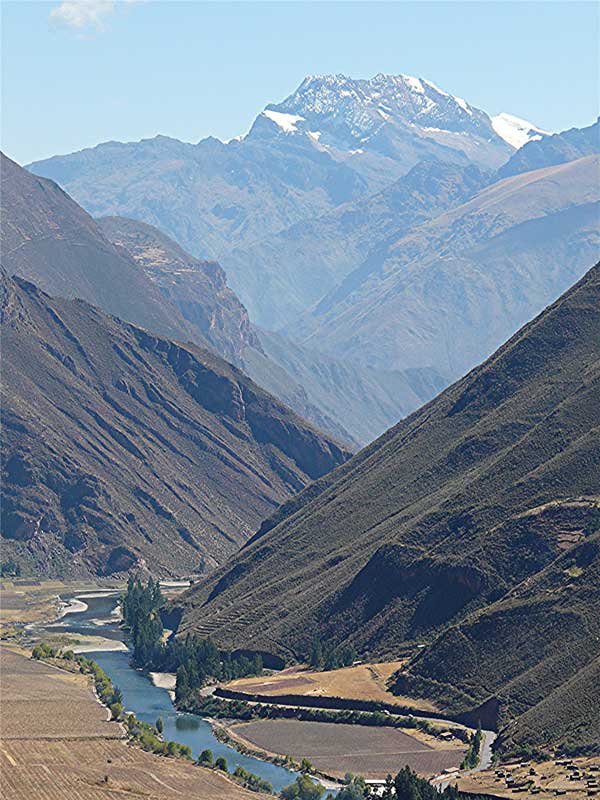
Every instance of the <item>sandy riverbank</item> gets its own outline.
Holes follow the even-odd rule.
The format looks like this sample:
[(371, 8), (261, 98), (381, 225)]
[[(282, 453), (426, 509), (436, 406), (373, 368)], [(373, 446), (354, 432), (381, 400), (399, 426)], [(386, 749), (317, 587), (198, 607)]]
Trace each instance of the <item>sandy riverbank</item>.
[(65, 604), (61, 609), (58, 615), (58, 619), (62, 618), (68, 614), (75, 613), (80, 613), (85, 612), (88, 608), (87, 603), (75, 598), (73, 598), (67, 602), (63, 601)]
[[(75, 653), (102, 652), (128, 652), (128, 648), (124, 642), (99, 636), (77, 636), (77, 641), (71, 648)], [(68, 649), (68, 644), (64, 649)]]
[(176, 676), (174, 673), (148, 672), (149, 675), (154, 685), (158, 688), (166, 689), (174, 692), (176, 683)]

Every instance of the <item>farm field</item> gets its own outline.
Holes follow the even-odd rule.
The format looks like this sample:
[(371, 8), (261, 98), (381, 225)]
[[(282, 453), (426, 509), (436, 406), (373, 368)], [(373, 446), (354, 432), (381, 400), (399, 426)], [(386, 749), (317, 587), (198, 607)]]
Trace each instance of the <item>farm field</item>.
[(434, 748), (414, 737), (397, 729), (387, 727), (381, 728), (344, 724), (287, 720), (261, 720), (229, 726), (229, 732), (245, 743), (273, 755), (291, 755), (296, 761), (307, 757), (317, 769), (328, 775), (341, 776), (348, 772), (364, 775), (368, 778), (384, 778), (389, 773), (394, 774), (407, 764), (418, 773), (428, 775), (440, 773), (443, 769), (458, 767), (463, 757), (464, 749), (455, 746)]
[[(531, 788), (536, 787), (540, 790), (532, 794), (530, 790), (520, 796), (530, 797), (555, 795), (557, 789), (565, 800), (579, 800), (593, 796), (595, 791), (600, 797), (600, 791), (593, 788), (593, 782), (600, 783), (600, 758), (578, 758), (571, 761), (572, 766), (551, 761), (541, 763), (529, 762), (521, 764), (504, 764), (499, 770), (505, 775), (497, 775), (495, 770), (486, 770), (459, 778), (457, 783), (460, 790), (476, 793), (488, 793), (498, 797), (515, 797), (513, 785), (507, 785), (507, 777), (516, 784), (526, 781), (532, 781)], [(582, 776), (575, 780), (570, 780), (573, 774)]]
[(108, 800), (126, 797), (142, 797), (146, 800), (180, 800), (184, 797), (196, 800), (249, 800), (253, 795), (234, 784), (220, 774), (183, 761), (155, 756), (127, 743), (120, 725), (107, 720), (108, 712), (93, 696), (91, 684), (85, 676), (59, 670), (48, 664), (32, 660), (3, 646), (0, 650), (0, 690), (2, 705), (0, 720), (0, 799), (12, 800)]
[(258, 680), (254, 678), (241, 679), (228, 684), (227, 688), (244, 692), (269, 695), (294, 694), (312, 696), (330, 696), (351, 699), (369, 700), (397, 705), (408, 705), (427, 711), (437, 711), (435, 705), (427, 700), (399, 697), (394, 695), (387, 690), (387, 683), (391, 677), (402, 665), (402, 661), (357, 665), (330, 671), (314, 672), (304, 668), (293, 667), (271, 676)]
[(94, 697), (89, 679), (83, 675), (66, 672), (46, 663), (31, 660), (4, 647), (0, 647), (0, 666), (2, 698), (2, 714), (0, 718), (0, 738), (5, 742), (12, 739), (34, 739), (61, 738), (67, 735), (71, 739), (96, 737), (119, 738), (124, 735), (120, 725), (108, 721), (109, 713)]

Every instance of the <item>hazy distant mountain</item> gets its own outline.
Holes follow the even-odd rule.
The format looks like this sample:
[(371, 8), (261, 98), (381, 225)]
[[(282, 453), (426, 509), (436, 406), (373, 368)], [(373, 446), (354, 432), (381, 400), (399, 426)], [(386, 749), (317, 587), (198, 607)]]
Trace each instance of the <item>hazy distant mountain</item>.
[(431, 367), (439, 373), (458, 377), (491, 353), (504, 339), (582, 275), (587, 265), (598, 258), (600, 235), (599, 156), (592, 156), (569, 163), (510, 177), (484, 188), (469, 201), (421, 225), (364, 262), (325, 296), (289, 333), (305, 345), (373, 367), (404, 369), (411, 367)]
[(174, 575), (211, 568), (242, 544), (264, 517), (295, 492), (348, 457), (343, 448), (315, 430), (220, 357), (191, 345), (180, 345), (109, 316), (80, 300), (52, 299), (32, 284), (2, 274), (2, 401), (3, 429), (2, 468), (2, 557), (13, 557), (27, 569), (49, 576), (121, 572), (143, 564), (158, 575)]
[(498, 171), (499, 177), (506, 177), (539, 168), (561, 164), (590, 155), (600, 153), (600, 121), (586, 128), (575, 128), (530, 142), (515, 153)]
[(285, 227), (302, 218), (319, 214), (369, 191), (368, 182), (349, 167), (316, 148), (309, 138), (272, 140), (267, 143), (250, 139), (225, 143), (211, 137), (194, 145), (159, 136), (153, 139), (130, 143), (110, 142), (66, 156), (58, 156), (29, 166), (33, 172), (54, 179), (94, 216), (126, 216), (152, 224), (169, 235), (196, 257), (222, 260), (223, 253), (236, 243), (249, 242)]
[[(328, 476), (315, 483), (283, 506), (250, 542), (224, 566), (182, 598), (184, 614), (178, 635), (193, 631), (210, 634), (220, 646), (264, 649), (287, 658), (305, 659), (316, 636), (329, 646), (352, 644), (367, 659), (398, 654), (408, 644), (429, 643), (397, 678), (396, 691), (432, 697), (441, 708), (458, 713), (494, 700), (477, 718), (500, 727), (559, 693), (557, 687), (581, 687), (576, 702), (553, 717), (548, 706), (526, 716), (520, 728), (505, 728), (503, 739), (546, 746), (560, 743), (590, 697), (581, 692), (591, 685), (590, 669), (600, 654), (600, 284), (600, 265), (596, 265), (577, 285), (516, 334), (489, 359)], [(594, 741), (594, 727), (581, 731), (581, 741)]]
[(108, 142), (70, 155), (55, 157), (29, 165), (34, 173), (55, 179), (94, 216), (118, 215), (134, 218), (157, 226), (197, 258), (218, 258), (228, 276), (229, 282), (259, 324), (265, 324), (267, 314), (256, 316), (258, 304), (254, 295), (246, 293), (245, 274), (238, 260), (228, 263), (227, 254), (233, 247), (245, 247), (287, 228), (384, 189), (422, 160), (496, 168), (509, 159), (515, 148), (496, 132), (491, 118), (485, 112), (425, 80), (404, 76), (378, 75), (368, 80), (355, 80), (340, 75), (308, 76), (294, 92), (280, 104), (270, 105), (259, 115), (247, 134), (225, 143), (209, 138), (190, 145), (162, 136), (135, 143)]
[(303, 347), (284, 335), (264, 330), (257, 330), (262, 352), (249, 347), (245, 352), (243, 364), (245, 372), (263, 387), (281, 399), (298, 413), (324, 430), (353, 445), (366, 445), (385, 430), (435, 396), (448, 382), (448, 378), (431, 369), (421, 368), (402, 370), (373, 369), (350, 361), (334, 358), (315, 350)]
[(234, 363), (258, 383), (322, 430), (355, 447), (370, 441), (398, 420), (432, 398), (448, 381), (431, 370), (414, 369), (404, 372), (371, 369), (343, 362), (299, 346), (284, 336), (257, 329), (250, 323), (247, 311), (226, 283), (223, 271), (217, 263), (200, 261), (189, 255), (172, 240), (152, 226), (129, 219), (113, 217), (99, 219), (98, 224), (111, 241), (126, 249), (161, 291), (216, 352)]
[(406, 174), (378, 193), (341, 206), (323, 216), (305, 220), (245, 248), (235, 248), (227, 254), (228, 273), (235, 275), (239, 291), (248, 299), (253, 319), (269, 329), (288, 328), (291, 321), (319, 300), (367, 259), (376, 259), (384, 249), (420, 223), (455, 205), (459, 205), (492, 180), (492, 174), (473, 165), (465, 166), (433, 160), (419, 162)]

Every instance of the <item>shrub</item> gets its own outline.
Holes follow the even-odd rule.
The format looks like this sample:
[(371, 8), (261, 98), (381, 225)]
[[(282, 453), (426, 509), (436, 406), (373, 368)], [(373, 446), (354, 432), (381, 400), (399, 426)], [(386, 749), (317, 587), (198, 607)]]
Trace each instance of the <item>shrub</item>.
[(319, 784), (313, 782), (307, 774), (298, 777), (294, 783), (283, 788), (280, 795), (283, 800), (321, 800), (325, 792), (324, 788)]
[(200, 754), (197, 761), (199, 765), (212, 768), (214, 765), (214, 756), (212, 750), (208, 749), (204, 749)]

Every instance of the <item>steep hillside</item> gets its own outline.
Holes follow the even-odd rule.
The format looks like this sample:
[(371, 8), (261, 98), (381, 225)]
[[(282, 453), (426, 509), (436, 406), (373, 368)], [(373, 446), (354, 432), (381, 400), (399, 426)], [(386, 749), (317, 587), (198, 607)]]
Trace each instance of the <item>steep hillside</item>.
[(352, 444), (366, 445), (398, 421), (434, 397), (448, 382), (447, 378), (430, 369), (418, 368), (401, 371), (395, 370), (375, 369), (332, 357), (299, 345), (284, 335), (258, 329), (261, 352), (253, 348), (246, 348), (243, 364), (244, 371), (258, 383), (318, 427)]
[(264, 517), (294, 493), (344, 460), (348, 454), (333, 441), (316, 431), (227, 362), (192, 345), (181, 345), (106, 315), (81, 300), (53, 299), (33, 285), (3, 273), (2, 288), (2, 486), (2, 554), (19, 562), (24, 570), (51, 576), (120, 572), (144, 564), (160, 575), (200, 572), (220, 563), (247, 539)]
[(217, 263), (195, 259), (157, 229), (144, 223), (117, 217), (97, 220), (110, 241), (127, 250), (183, 316), (218, 353), (238, 366), (259, 384), (317, 427), (356, 448), (372, 440), (397, 421), (433, 397), (448, 381), (431, 370), (415, 369), (402, 372), (370, 369), (334, 359), (316, 351), (300, 347), (287, 337), (255, 328), (250, 322), (247, 311), (226, 283), (224, 272)]
[(105, 237), (95, 221), (53, 182), (33, 175), (0, 153), (1, 190), (0, 195), (2, 223), (0, 234), (3, 266), (9, 274), (17, 274), (35, 283), (51, 294), (72, 298), (79, 297), (119, 317), (164, 335), (181, 340), (198, 339), (174, 306), (170, 304), (125, 251), (116, 247)]
[(502, 178), (545, 167), (558, 165), (600, 152), (600, 122), (598, 121), (592, 125), (581, 129), (575, 128), (530, 142), (514, 153), (507, 163), (498, 169), (498, 176)]
[(99, 226), (110, 241), (129, 252), (165, 297), (178, 309), (181, 314), (219, 354), (240, 366), (245, 348), (250, 347), (260, 348), (257, 335), (251, 329), (248, 313), (235, 294), (227, 285), (226, 275), (218, 263), (204, 261), (194, 258), (156, 228), (141, 222), (120, 217), (107, 217), (97, 220)]
[(552, 745), (584, 752), (583, 747), (600, 753), (600, 706), (593, 700), (600, 663), (600, 499), (596, 488), (595, 510), (589, 508), (591, 501), (559, 502), (533, 510), (523, 519), (533, 535), (555, 535), (562, 544), (556, 558), (544, 569), (520, 582), (500, 600), (447, 630), (396, 677), (395, 691), (436, 697), (441, 707), (456, 713), (478, 707), (484, 722), (500, 729), (499, 746), (504, 753), (521, 754), (531, 748), (541, 751)]
[(591, 156), (566, 164), (517, 175), (484, 188), (469, 201), (426, 222), (364, 262), (325, 296), (298, 324), (292, 326), (288, 333), (302, 344), (373, 367), (393, 368), (428, 367), (456, 379), (489, 355), (505, 339), (573, 283), (598, 256), (600, 183), (599, 156)]
[(211, 633), (219, 644), (270, 650), (286, 657), (304, 658), (317, 634), (329, 645), (352, 643), (366, 658), (399, 653), (410, 642), (427, 642), (454, 623), (410, 668), (413, 692), (422, 684), (428, 693), (437, 680), (455, 686), (455, 692), (436, 692), (436, 699), (455, 711), (468, 709), (513, 680), (511, 702), (502, 718), (507, 719), (545, 697), (598, 655), (600, 606), (598, 597), (600, 470), (600, 265), (594, 266), (579, 283), (513, 337), (488, 360), (336, 470), (288, 502), (239, 553), (207, 580), (184, 595), (181, 634), (194, 630)]

